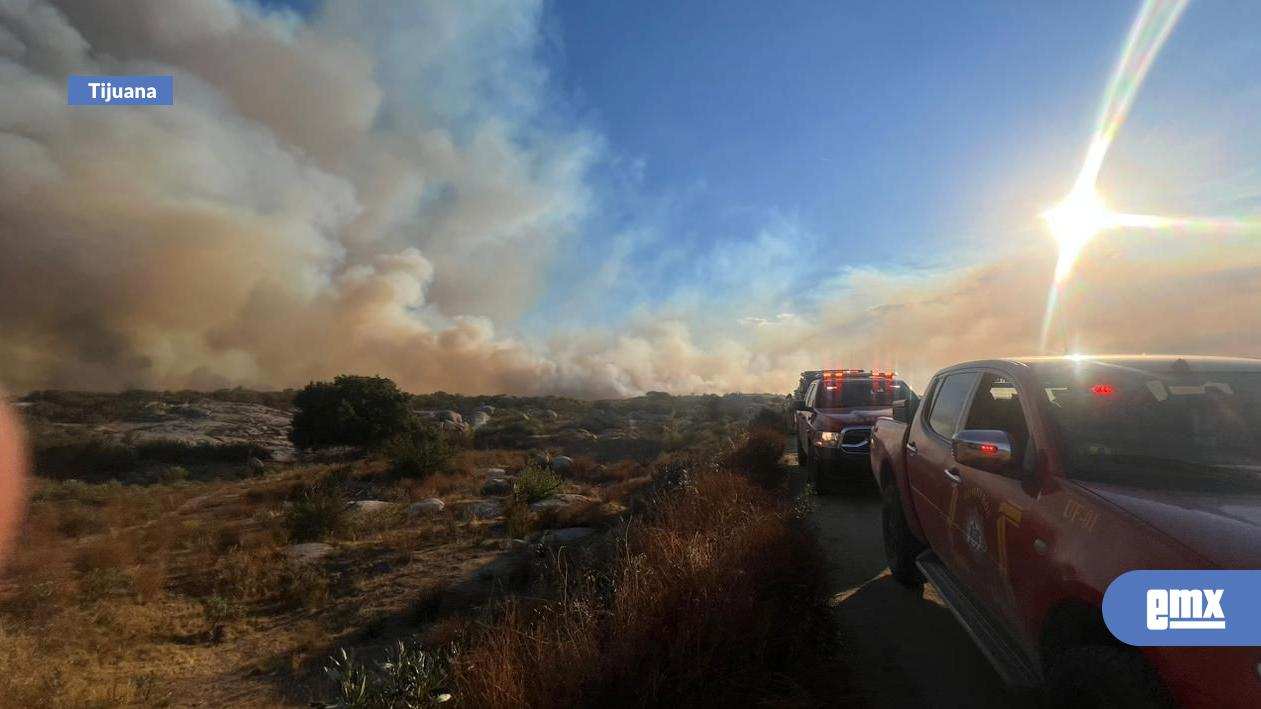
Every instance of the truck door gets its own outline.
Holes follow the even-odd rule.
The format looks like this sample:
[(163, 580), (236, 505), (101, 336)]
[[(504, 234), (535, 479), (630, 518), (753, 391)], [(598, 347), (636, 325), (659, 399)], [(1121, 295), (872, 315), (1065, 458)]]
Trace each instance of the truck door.
[(976, 387), (979, 375), (975, 370), (947, 374), (934, 386), (926, 409), (915, 419), (908, 436), (905, 453), (908, 477), (915, 509), (928, 543), (952, 570), (958, 563), (954, 558), (958, 553), (951, 522), (960, 492), (957, 479), (947, 470), (953, 466), (951, 439), (958, 429), (966, 406)]
[(998, 371), (984, 371), (970, 405), (961, 430), (1001, 430), (1008, 434), (1012, 442), (1011, 464), (1001, 471), (988, 471), (957, 463), (954, 468), (961, 479), (955, 522), (960, 530), (960, 577), (973, 593), (1015, 630), (1020, 629), (1017, 594), (1029, 595), (1036, 580), (1020, 577), (1029, 573), (1029, 565), (1021, 562), (1035, 554), (1034, 541), (1041, 516), (1035, 508), (1039, 502), (1035, 487), (1029, 484), (1037, 475), (1037, 444), (1031, 433), (1030, 418), (1024, 407), (1033, 405), (1023, 398), (1014, 381)]
[(818, 388), (819, 380), (816, 379), (809, 385), (803, 398), (806, 408), (802, 411), (798, 411), (796, 415), (796, 429), (798, 444), (801, 450), (808, 452), (811, 444), (810, 431), (815, 413), (816, 393)]

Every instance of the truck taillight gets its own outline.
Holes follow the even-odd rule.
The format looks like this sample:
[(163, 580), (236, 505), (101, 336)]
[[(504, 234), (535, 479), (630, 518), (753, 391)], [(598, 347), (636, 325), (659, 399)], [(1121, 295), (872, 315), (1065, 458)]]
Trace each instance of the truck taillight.
[(1108, 395), (1112, 394), (1114, 390), (1111, 385), (1103, 384), (1098, 384), (1091, 387), (1092, 394), (1099, 395)]

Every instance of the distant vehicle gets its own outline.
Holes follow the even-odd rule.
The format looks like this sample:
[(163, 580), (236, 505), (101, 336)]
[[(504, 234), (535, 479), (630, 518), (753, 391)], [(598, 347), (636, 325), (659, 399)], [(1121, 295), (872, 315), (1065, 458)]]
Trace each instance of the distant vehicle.
[(1169, 706), (1171, 699), (1183, 707), (1261, 707), (1261, 647), (1130, 647), (1112, 637), (1100, 614), (1103, 594), (1115, 577), (1134, 569), (1261, 568), (1261, 360), (1197, 357), (1092, 357), (977, 361), (950, 367), (934, 376), (922, 404), (914, 400), (896, 405), (892, 418), (880, 418), (873, 432), (870, 461), (882, 493), (884, 545), (892, 576), (908, 586), (930, 580), (1000, 673), (1013, 686), (1043, 686), (1055, 706)]
[(872, 427), (878, 416), (891, 414), (894, 400), (909, 398), (911, 389), (892, 372), (872, 372), (847, 368), (847, 370), (824, 370), (808, 382), (801, 402), (797, 404), (796, 421), (796, 448), (798, 464), (806, 467), (809, 480), (818, 494), (827, 495), (837, 489), (843, 478), (866, 481), (869, 471), (868, 440)]

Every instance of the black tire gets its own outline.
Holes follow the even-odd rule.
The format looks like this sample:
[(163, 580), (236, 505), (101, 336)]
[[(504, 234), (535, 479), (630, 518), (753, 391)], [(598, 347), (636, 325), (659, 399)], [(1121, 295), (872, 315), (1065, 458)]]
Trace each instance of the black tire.
[(1118, 707), (1141, 709), (1173, 709), (1174, 704), (1164, 688), (1156, 671), (1137, 650), (1103, 645), (1090, 645), (1070, 648), (1051, 660), (1046, 679), (1046, 705), (1053, 709), (1100, 709)]
[(835, 483), (825, 473), (822, 462), (812, 449), (807, 452), (807, 463), (808, 477), (812, 485), (817, 496), (829, 496), (835, 493)]
[(923, 551), (924, 546), (913, 534), (906, 519), (901, 500), (900, 492), (895, 484), (889, 483), (881, 490), (882, 506), (882, 525), (884, 548), (887, 562), (894, 579), (907, 587), (916, 588), (922, 587), (924, 579), (915, 563), (915, 559)]

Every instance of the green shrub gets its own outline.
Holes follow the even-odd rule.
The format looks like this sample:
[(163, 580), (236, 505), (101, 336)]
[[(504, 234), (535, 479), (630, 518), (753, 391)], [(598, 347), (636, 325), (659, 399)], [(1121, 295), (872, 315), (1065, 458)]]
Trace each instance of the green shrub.
[(386, 446), (384, 452), (393, 474), (399, 477), (422, 479), (435, 473), (448, 470), (453, 459), (453, 449), (443, 432), (431, 426), (416, 422), (410, 429), (393, 437)]
[(557, 491), (563, 484), (563, 479), (556, 473), (549, 468), (538, 466), (529, 466), (520, 473), (514, 484), (514, 494), (529, 503), (537, 502), (548, 497)]
[(331, 382), (311, 382), (294, 396), (295, 413), (290, 438), (295, 445), (302, 447), (334, 445), (376, 446), (407, 430), (411, 425), (412, 417), (407, 407), (407, 397), (391, 380), (380, 377), (340, 375)]

